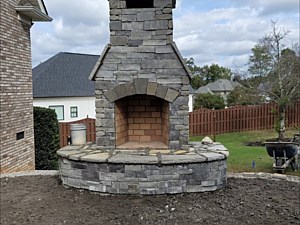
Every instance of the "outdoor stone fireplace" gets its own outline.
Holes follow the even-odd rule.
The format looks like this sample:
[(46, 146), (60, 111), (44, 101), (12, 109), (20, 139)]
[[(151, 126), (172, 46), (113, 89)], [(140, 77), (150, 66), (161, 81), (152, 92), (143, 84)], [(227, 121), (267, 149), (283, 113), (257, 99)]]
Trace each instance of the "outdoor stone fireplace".
[(228, 154), (227, 149), (219, 143), (189, 143), (189, 119), (188, 104), (189, 86), (191, 75), (173, 40), (173, 23), (172, 10), (176, 4), (176, 0), (109, 0), (110, 10), (110, 42), (104, 49), (89, 78), (95, 81), (96, 111), (96, 143), (82, 146), (67, 146), (58, 151), (61, 176), (64, 185), (107, 193), (132, 194), (172, 194), (186, 192), (214, 191), (225, 187), (226, 183), (226, 161)]
[[(102, 148), (113, 149), (124, 146), (134, 148), (153, 146), (174, 149), (188, 149), (189, 126), (188, 122), (188, 102), (190, 74), (173, 40), (173, 31), (172, 10), (175, 6), (175, 1), (170, 0), (140, 1), (130, 1), (110, 0), (110, 43), (106, 46), (93, 71), (90, 78), (96, 82), (97, 140), (97, 145)], [(142, 4), (147, 5), (145, 9)], [(137, 4), (137, 8), (133, 7)]]

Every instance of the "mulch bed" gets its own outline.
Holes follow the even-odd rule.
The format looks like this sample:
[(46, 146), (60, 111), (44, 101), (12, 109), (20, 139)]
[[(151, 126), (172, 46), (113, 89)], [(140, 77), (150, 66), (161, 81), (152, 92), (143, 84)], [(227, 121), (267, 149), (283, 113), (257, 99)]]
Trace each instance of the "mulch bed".
[(238, 179), (232, 178), (228, 179), (228, 187), (224, 190), (206, 193), (153, 196), (103, 195), (92, 193), (88, 191), (62, 187), (57, 176), (29, 176), (13, 178), (1, 178), (1, 209), (0, 225), (10, 224), (51, 225), (62, 225), (66, 224), (73, 225), (82, 225), (101, 224), (105, 225), (116, 224), (124, 225), (145, 224), (191, 225), (196, 224), (228, 224), (232, 225), (253, 224), (300, 224), (300, 188), (299, 183), (253, 179)]

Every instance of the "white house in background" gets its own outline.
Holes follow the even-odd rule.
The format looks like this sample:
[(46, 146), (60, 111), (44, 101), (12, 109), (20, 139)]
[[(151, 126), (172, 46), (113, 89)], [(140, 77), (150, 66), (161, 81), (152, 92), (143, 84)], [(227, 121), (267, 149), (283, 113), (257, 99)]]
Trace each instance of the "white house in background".
[(193, 110), (193, 106), (195, 95), (195, 91), (191, 85), (189, 87), (189, 103), (188, 101), (189, 108), (189, 112), (192, 112)]
[(33, 105), (36, 106), (50, 108), (55, 110), (59, 122), (69, 122), (87, 118), (95, 118), (95, 101), (94, 82), (89, 80), (88, 78), (93, 68), (99, 57), (99, 55), (93, 55), (61, 52), (35, 67), (32, 72), (33, 76)]
[(95, 97), (65, 97), (61, 98), (34, 98), (34, 106), (36, 106), (54, 109), (56, 112), (59, 122), (69, 122), (78, 120), (86, 118), (95, 118)]

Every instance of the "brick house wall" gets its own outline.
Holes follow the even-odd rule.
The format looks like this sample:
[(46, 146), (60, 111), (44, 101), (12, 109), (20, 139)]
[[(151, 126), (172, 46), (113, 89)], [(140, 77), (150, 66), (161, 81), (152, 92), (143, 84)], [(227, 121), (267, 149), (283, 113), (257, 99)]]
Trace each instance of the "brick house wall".
[(23, 23), (19, 21), (17, 13), (14, 7), (19, 3), (19, 0), (1, 0), (0, 5), (0, 70), (1, 74), (0, 79), (1, 96), (0, 103), (0, 127), (1, 140), (0, 165), (0, 172), (4, 173), (31, 170), (35, 170), (34, 132), (33, 127), (33, 108), (32, 85), (31, 55), (30, 36), (30, 25)]

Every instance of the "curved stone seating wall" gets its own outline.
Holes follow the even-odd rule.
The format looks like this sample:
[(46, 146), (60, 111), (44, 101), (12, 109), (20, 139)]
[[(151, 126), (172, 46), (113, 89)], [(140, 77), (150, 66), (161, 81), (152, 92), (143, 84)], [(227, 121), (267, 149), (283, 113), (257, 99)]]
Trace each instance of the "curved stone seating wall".
[(227, 179), (226, 172), (227, 165), (226, 161), (228, 154), (224, 151), (213, 151), (186, 153), (184, 151), (170, 152), (164, 150), (160, 151), (156, 150), (144, 153), (124, 152), (117, 152), (112, 155), (108, 152), (98, 151), (72, 146), (68, 146), (58, 151), (59, 158), (60, 174), (63, 184), (68, 186), (85, 189), (92, 191), (115, 194), (140, 194), (144, 195), (159, 194), (170, 194), (196, 192), (214, 191), (220, 189), (225, 188)]

